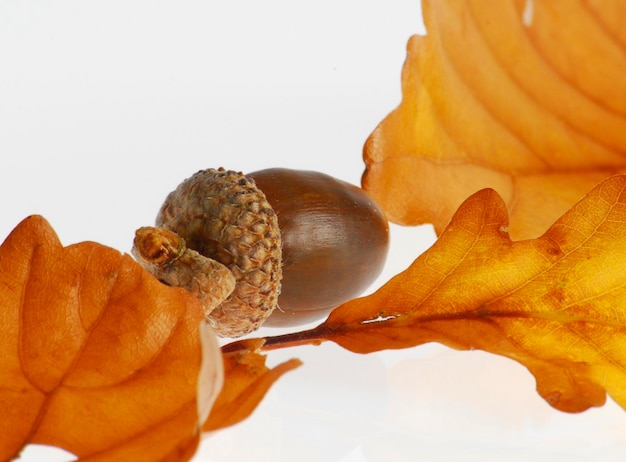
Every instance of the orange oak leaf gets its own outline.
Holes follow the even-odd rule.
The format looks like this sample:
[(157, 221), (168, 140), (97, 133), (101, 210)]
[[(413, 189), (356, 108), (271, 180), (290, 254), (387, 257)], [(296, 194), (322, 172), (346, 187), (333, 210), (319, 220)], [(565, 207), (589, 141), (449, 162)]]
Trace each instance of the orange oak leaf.
[(285, 373), (301, 365), (300, 361), (296, 359), (289, 360), (271, 369), (265, 365), (265, 357), (257, 351), (263, 346), (263, 341), (259, 339), (250, 339), (239, 342), (236, 351), (229, 352), (228, 347), (224, 347), (224, 357), (225, 379), (224, 386), (213, 407), (212, 411), (203, 427), (203, 431), (212, 431), (236, 424), (248, 417), (257, 406), (272, 385), (277, 380)]
[(266, 349), (331, 340), (354, 352), (367, 353), (384, 349), (406, 348), (430, 342), (438, 342), (457, 349), (479, 349), (511, 358), (523, 364), (536, 377), (538, 393), (550, 404), (563, 411), (578, 412), (605, 402), (607, 392), (621, 407), (626, 407), (626, 253), (626, 176), (615, 176), (604, 181), (559, 219), (539, 238), (514, 242), (509, 238), (506, 206), (498, 194), (490, 189), (480, 190), (464, 202), (438, 240), (406, 270), (396, 276), (372, 295), (350, 301), (335, 309), (323, 324), (309, 331), (266, 339)]
[(221, 352), (213, 332), (201, 322), (204, 316), (198, 301), (182, 290), (164, 286), (126, 255), (96, 243), (86, 242), (63, 247), (51, 227), (41, 216), (31, 216), (17, 226), (0, 248), (0, 404), (3, 414), (0, 424), (0, 460), (9, 460), (18, 456), (21, 449), (31, 443), (51, 445), (63, 448), (86, 460), (149, 460), (176, 461), (190, 459), (198, 446), (200, 429), (221, 386), (223, 371)]
[(365, 143), (363, 186), (379, 203), (392, 221), (402, 224), (432, 223), (438, 233), (442, 231), (461, 202), (471, 194), (485, 187), (496, 189), (510, 209), (510, 234), (515, 239), (536, 237), (595, 185), (612, 174), (626, 172), (626, 36), (621, 19), (626, 18), (626, 2), (619, 0), (503, 0), (487, 4), (479, 0), (424, 0), (422, 9), (428, 35), (410, 38), (402, 78), (403, 101), (375, 130)]

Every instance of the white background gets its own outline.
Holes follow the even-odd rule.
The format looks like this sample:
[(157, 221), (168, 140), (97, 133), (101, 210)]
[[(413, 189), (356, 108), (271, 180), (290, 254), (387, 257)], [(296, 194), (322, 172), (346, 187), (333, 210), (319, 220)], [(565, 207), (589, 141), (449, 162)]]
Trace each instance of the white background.
[[(80, 1), (28, 2), (4, 0), (0, 3), (0, 192), (2, 198), (1, 239), (27, 214), (44, 214), (66, 244), (90, 239), (128, 252), (136, 227), (151, 224), (164, 197), (182, 180), (202, 168), (222, 166), (244, 172), (274, 166), (315, 169), (358, 184), (363, 168), (360, 149), (369, 133), (400, 100), (400, 74), (407, 38), (423, 30), (418, 0), (218, 1)], [(205, 439), (195, 460), (202, 461), (484, 461), (622, 461), (626, 456), (626, 414), (613, 404), (575, 416), (553, 410), (534, 393), (534, 379), (518, 364), (479, 352), (456, 352), (433, 344), (403, 351), (358, 356), (329, 344), (270, 353), (270, 365), (296, 355), (306, 364), (278, 381), (251, 419)], [(377, 286), (407, 265), (434, 240), (431, 227), (393, 228), (390, 260)], [(68, 456), (60, 452), (29, 448), (23, 460), (64, 460)], [(281, 332), (267, 328), (262, 334)]]

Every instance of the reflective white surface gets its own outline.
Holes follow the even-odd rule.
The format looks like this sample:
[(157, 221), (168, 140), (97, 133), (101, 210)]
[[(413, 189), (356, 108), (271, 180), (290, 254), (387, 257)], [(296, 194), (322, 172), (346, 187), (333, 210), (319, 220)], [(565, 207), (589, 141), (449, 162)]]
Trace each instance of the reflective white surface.
[[(322, 0), (314, 2), (272, 1), (205, 2), (195, 1), (24, 2), (5, 0), (0, 5), (0, 190), (3, 198), (0, 234), (2, 240), (21, 219), (34, 212), (46, 216), (65, 244), (91, 239), (127, 252), (137, 227), (152, 223), (164, 196), (182, 180), (201, 168), (222, 166), (246, 172), (273, 166), (316, 169), (358, 184), (362, 172), (361, 149), (367, 135), (400, 100), (400, 73), (407, 38), (422, 30), (418, 0)], [(213, 434), (203, 442), (195, 460), (216, 462), (261, 461), (528, 461), (622, 461), (626, 456), (626, 414), (613, 403), (579, 415), (567, 415), (551, 409), (534, 393), (534, 379), (517, 363), (480, 352), (456, 352), (437, 345), (359, 356), (328, 344), (269, 353), (270, 365), (295, 356), (305, 364), (279, 380), (253, 416), (238, 426)], [(432, 230), (427, 226), (416, 228), (392, 227), (392, 246), (388, 265), (377, 285), (404, 268), (433, 242)], [(67, 455), (30, 447), (22, 460), (65, 460)], [(261, 334), (282, 332), (266, 328)]]

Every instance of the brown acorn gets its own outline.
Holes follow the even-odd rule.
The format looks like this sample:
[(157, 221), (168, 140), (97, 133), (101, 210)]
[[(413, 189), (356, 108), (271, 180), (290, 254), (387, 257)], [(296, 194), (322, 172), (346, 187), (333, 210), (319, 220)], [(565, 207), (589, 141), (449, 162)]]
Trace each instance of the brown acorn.
[[(381, 210), (362, 189), (319, 172), (272, 168), (247, 175), (222, 169), (204, 169), (182, 182), (166, 199), (159, 212), (155, 228), (138, 229), (133, 252), (144, 266), (165, 283), (185, 288), (206, 301), (206, 316), (220, 336), (237, 337), (251, 332), (264, 323), (270, 326), (292, 326), (320, 319), (336, 306), (358, 295), (370, 285), (382, 270), (388, 249), (388, 224)], [(222, 267), (228, 268), (234, 277), (234, 291), (229, 280)], [(212, 273), (190, 277), (197, 271)], [(210, 287), (211, 280), (221, 287)]]
[(283, 262), (283, 277), (281, 294), (278, 299), (279, 307), (266, 322), (265, 326), (285, 326), (301, 324), (321, 319), (336, 306), (359, 295), (372, 284), (383, 268), (389, 246), (388, 223), (382, 211), (370, 196), (361, 188), (319, 172), (278, 168), (272, 168), (247, 174), (264, 193), (277, 215), (282, 240)]

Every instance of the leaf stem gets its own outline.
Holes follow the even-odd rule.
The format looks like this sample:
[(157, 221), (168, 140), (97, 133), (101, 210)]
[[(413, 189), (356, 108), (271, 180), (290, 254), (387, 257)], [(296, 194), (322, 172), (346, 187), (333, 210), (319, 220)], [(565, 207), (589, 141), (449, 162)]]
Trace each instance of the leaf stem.
[[(267, 351), (291, 347), (306, 345), (319, 345), (328, 339), (325, 338), (326, 329), (322, 324), (312, 329), (303, 331), (284, 334), (275, 336), (271, 336), (263, 338), (264, 342), (261, 349)], [(247, 345), (250, 339), (246, 340), (236, 341), (223, 346), (222, 353), (229, 353), (248, 349)]]

